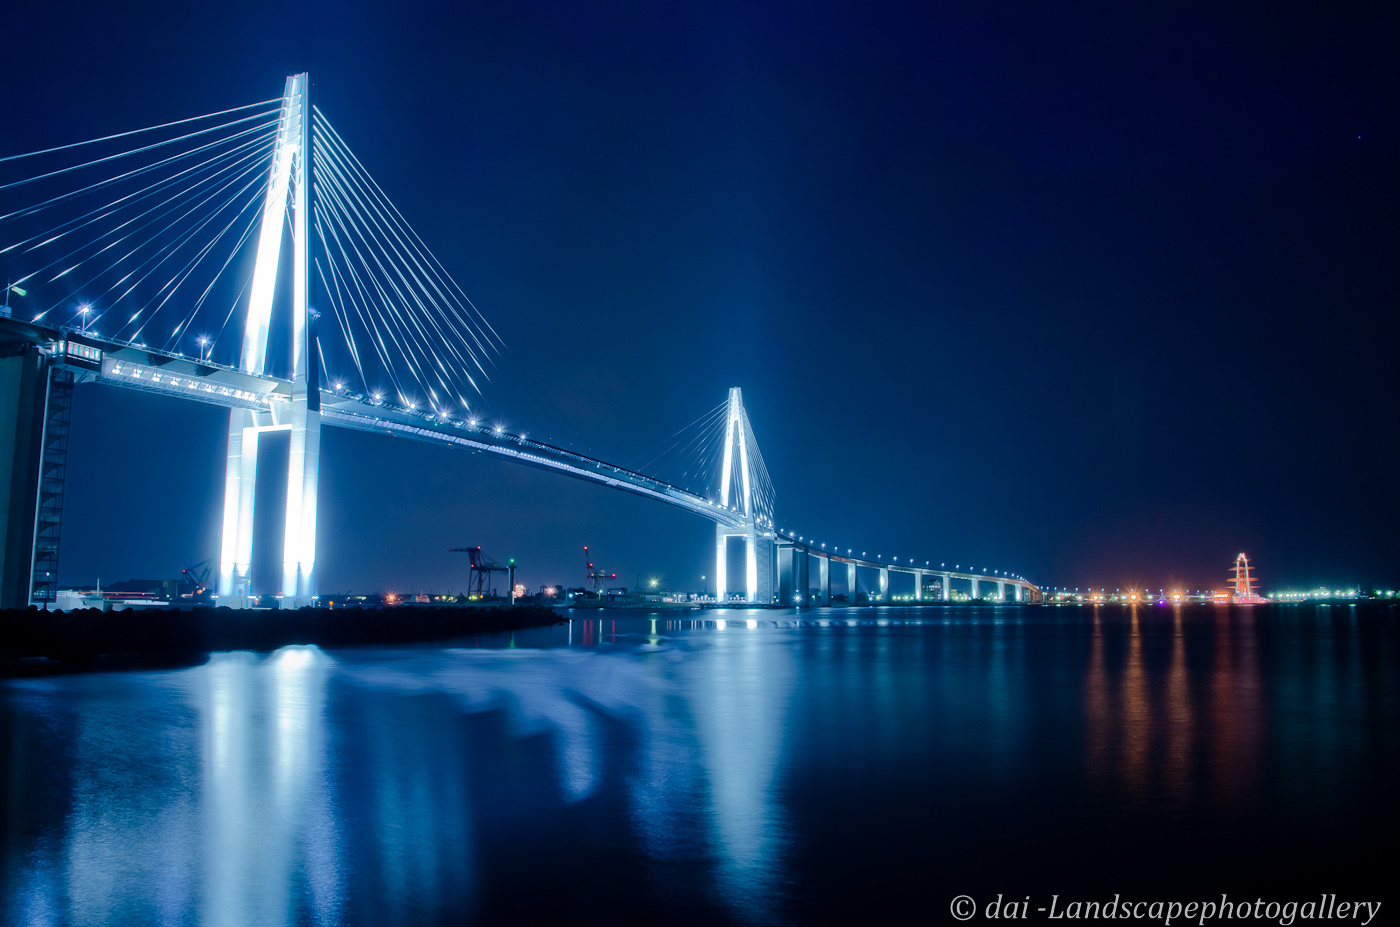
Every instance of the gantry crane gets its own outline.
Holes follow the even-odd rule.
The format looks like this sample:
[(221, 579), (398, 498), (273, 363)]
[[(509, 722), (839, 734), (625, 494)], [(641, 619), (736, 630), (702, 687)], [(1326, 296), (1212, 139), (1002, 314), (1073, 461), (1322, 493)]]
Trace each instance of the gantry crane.
[(180, 581), (182, 585), (188, 584), (188, 591), (183, 589), (179, 592), (181, 599), (187, 597), (197, 603), (203, 603), (209, 601), (212, 597), (209, 587), (208, 580), (212, 566), (212, 559), (207, 559), (195, 565), (182, 570)]
[(484, 553), (481, 546), (449, 549), (449, 552), (465, 552), (469, 554), (470, 564), (469, 568), (468, 595), (476, 594), (479, 598), (490, 594), (491, 586), (490, 574), (496, 572), (507, 573), (512, 587), (511, 594), (513, 599), (513, 578), (515, 563), (512, 558), (509, 566), (503, 565)]
[(588, 546), (583, 546), (586, 569), (586, 577), (596, 595), (600, 585), (604, 579), (616, 579), (616, 573), (609, 573), (602, 569), (596, 568), (590, 558)]

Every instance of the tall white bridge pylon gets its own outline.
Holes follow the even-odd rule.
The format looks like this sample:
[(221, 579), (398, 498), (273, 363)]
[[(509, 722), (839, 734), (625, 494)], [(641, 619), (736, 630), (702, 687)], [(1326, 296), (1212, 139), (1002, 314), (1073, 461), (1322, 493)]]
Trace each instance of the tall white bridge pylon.
[(291, 432), (284, 523), (282, 586), (284, 601), (294, 607), (312, 603), (316, 594), (315, 569), (320, 430), (319, 381), (307, 338), (311, 324), (309, 294), (310, 126), (309, 75), (304, 73), (287, 78), (261, 223), (238, 368), (245, 373), (261, 377), (268, 368), (272, 306), (290, 198), (293, 272), (290, 401), (260, 409), (230, 408), (218, 589), (220, 601), (245, 603), (251, 590), (254, 498), (260, 436), (275, 431)]
[(767, 604), (773, 600), (772, 579), (775, 547), (770, 505), (756, 504), (756, 474), (750, 460), (750, 446), (757, 458), (757, 447), (742, 399), (741, 387), (729, 389), (721, 471), (720, 506), (741, 516), (737, 526), (716, 522), (716, 563), (715, 570), (717, 599), (722, 602), (729, 598), (727, 541), (733, 537), (743, 537), (745, 548), (745, 570), (743, 587), (746, 602)]

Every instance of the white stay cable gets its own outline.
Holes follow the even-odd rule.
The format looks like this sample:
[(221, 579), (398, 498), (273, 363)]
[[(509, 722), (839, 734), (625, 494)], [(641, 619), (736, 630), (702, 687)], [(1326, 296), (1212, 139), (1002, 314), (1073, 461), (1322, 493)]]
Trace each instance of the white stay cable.
[(338, 144), (341, 150), (359, 167), (359, 171), (379, 193), (383, 201), (397, 217), (400, 225), (404, 230), (417, 244), (421, 254), (435, 266), (442, 279), (457, 292), (463, 302), (475, 315), (479, 323), (491, 336), (501, 348), (505, 347), (504, 342), (466, 294), (432, 253), (420, 236), (414, 231), (402, 214), (382, 190), (329, 122), (319, 110), (313, 106), (319, 124), (324, 126), (328, 133)]
[(89, 140), (26, 153), (0, 157), (0, 163), (41, 155), (116, 139), (175, 126), (228, 114), (273, 103), (281, 103), (281, 97), (216, 112), (154, 126), (124, 132)]
[[(145, 152), (214, 132), (249, 121), (266, 117), (269, 113), (258, 113), (237, 120), (138, 148), (92, 160), (84, 163), (63, 168), (0, 185), (0, 191), (36, 182)], [(251, 131), (256, 131), (259, 127), (254, 127)]]
[[(356, 237), (366, 250), (360, 251), (360, 245), (352, 244), (366, 269), (378, 271), (368, 275), (379, 290), (381, 307), (386, 310), (391, 329), (397, 331), (395, 339), (421, 388), (428, 392), (436, 407), (438, 401), (436, 393), (429, 382), (429, 372), (424, 370), (422, 358), (434, 359), (433, 341), (414, 314), (401, 310), (400, 306), (416, 301), (416, 294), (407, 280), (394, 272), (392, 256), (384, 253), (382, 245), (365, 226), (353, 204), (347, 204), (339, 196), (332, 182), (324, 188), (318, 185), (318, 190), (324, 190), (323, 200), (354, 230)], [(443, 389), (451, 391), (451, 387), (433, 370), (433, 377)], [(408, 350), (404, 341), (410, 342), (416, 350)], [(329, 179), (324, 171), (320, 180)]]
[[(382, 272), (394, 279), (389, 281), (401, 300), (415, 304), (419, 312), (407, 315), (403, 322), (415, 329), (421, 346), (444, 375), (452, 375), (432, 346), (437, 345), (451, 355), (454, 363), (466, 367), (473, 364), (485, 375), (485, 370), (474, 352), (465, 343), (466, 357), (458, 348), (458, 344), (466, 341), (464, 334), (443, 311), (442, 305), (433, 297), (428, 283), (409, 265), (411, 258), (403, 253), (393, 239), (398, 236), (383, 224), (383, 214), (371, 203), (367, 205), (354, 189), (347, 190), (348, 183), (342, 175), (339, 164), (330, 161), (322, 177), (329, 181), (327, 192), (334, 196), (342, 209), (355, 215), (363, 237), (374, 244), (374, 250)], [(468, 369), (462, 372), (473, 389), (477, 384)], [(445, 390), (453, 391), (453, 387), (438, 377)], [(469, 328), (465, 335), (476, 340), (476, 333)], [(425, 322), (433, 331), (424, 331)]]
[[(79, 216), (67, 220), (48, 230), (18, 241), (0, 250), (0, 254), (23, 247), (24, 252), (33, 251), (66, 237), (81, 229), (98, 222), (174, 186), (189, 175), (197, 176), (199, 172), (223, 163), (219, 170), (196, 182), (189, 188), (183, 188), (173, 196), (183, 195), (184, 189), (189, 189), (248, 159), (270, 154), (272, 138), (270, 134), (262, 138), (254, 137), (229, 150), (220, 153), (138, 190), (120, 197)], [(34, 241), (45, 236), (43, 241)], [(124, 225), (134, 220), (129, 219)]]
[[(76, 288), (75, 292), (82, 291), (106, 274), (111, 273), (147, 246), (172, 230), (192, 214), (242, 178), (261, 170), (261, 164), (254, 163), (232, 178), (221, 187), (210, 192), (114, 261), (106, 268), (93, 275), (83, 284)], [(192, 230), (180, 235), (134, 267), (109, 287), (96, 300), (102, 300), (152, 261), (164, 254), (171, 253), (192, 234), (208, 222), (207, 218)], [(163, 256), (160, 261), (143, 275), (124, 292), (109, 303), (108, 308), (90, 321), (96, 322), (113, 306), (129, 293), (164, 261)], [(88, 261), (84, 258), (47, 281), (53, 283)], [(229, 199), (222, 199), (209, 216), (215, 215), (228, 205)], [(114, 245), (132, 236), (127, 235), (103, 248), (98, 253), (103, 253)], [(54, 308), (69, 297), (65, 296), (43, 313), (38, 318)], [(238, 195), (245, 191), (256, 181), (256, 176)], [(149, 227), (149, 222), (138, 228)], [(174, 210), (168, 210), (161, 218)]]
[[(440, 271), (441, 264), (414, 242), (421, 241), (401, 219), (401, 215), (350, 152), (330, 138), (318, 132), (318, 138), (326, 138), (330, 143), (325, 148), (329, 162), (344, 186), (353, 187), (353, 197), (364, 205), (385, 240), (391, 244), (399, 262), (410, 271), (430, 301), (459, 338), (464, 334), (484, 353), (493, 353), (500, 348), (488, 339), (475, 318), (464, 317), (457, 297), (444, 292), (443, 288), (461, 290)], [(469, 351), (470, 357), (482, 374), (486, 372), (475, 352)], [(478, 315), (472, 306), (465, 316)], [(415, 240), (405, 239), (405, 234)]]
[[(404, 361), (411, 375), (421, 388), (425, 388), (424, 379), (412, 353), (405, 350), (396, 329), (400, 327), (401, 320), (393, 308), (393, 300), (374, 271), (375, 264), (361, 251), (361, 244), (369, 245), (363, 238), (362, 230), (356, 228), (350, 217), (337, 208), (333, 198), (322, 196), (318, 204), (339, 228), (336, 238), (347, 261), (346, 271), (358, 282), (361, 295), (368, 297), (371, 290), (374, 295), (366, 302), (391, 310), (373, 318), (386, 323), (382, 328), (394, 342), (397, 349), (394, 356)], [(383, 342), (380, 324), (369, 322), (387, 356), (388, 348)], [(395, 376), (401, 402), (408, 404), (412, 402)], [(343, 248), (347, 244), (356, 257), (352, 263)], [(386, 355), (385, 362), (390, 367), (394, 366)]]
[[(202, 186), (214, 182), (227, 172), (237, 170), (251, 160), (260, 160), (263, 153), (254, 148), (242, 157), (180, 189), (94, 238), (84, 242), (66, 253), (31, 271), (15, 282), (22, 283), (68, 261), (74, 256), (130, 226), (131, 230), (69, 267), (61, 276), (71, 271), (81, 264), (114, 247), (139, 230), (148, 226), (178, 208), (182, 199), (192, 194)], [(64, 232), (25, 250), (31, 251), (43, 244), (55, 241), (68, 233)], [(242, 177), (249, 171), (245, 168), (235, 176)], [(251, 166), (255, 168), (260, 164), (255, 163)], [(159, 185), (154, 185), (148, 191)]]

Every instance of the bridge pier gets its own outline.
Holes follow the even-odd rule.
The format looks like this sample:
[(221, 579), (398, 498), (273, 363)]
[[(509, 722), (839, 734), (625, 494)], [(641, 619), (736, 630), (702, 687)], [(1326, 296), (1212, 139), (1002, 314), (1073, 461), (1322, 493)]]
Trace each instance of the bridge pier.
[(810, 591), (809, 562), (808, 549), (801, 547), (797, 547), (795, 555), (795, 570), (797, 577), (797, 586), (801, 604), (810, 605)]
[(44, 608), (55, 602), (62, 505), (73, 376), (52, 355), (29, 343), (14, 347), (12, 355), (0, 358), (0, 463), (0, 608), (22, 609), (33, 603)]
[(755, 603), (757, 596), (757, 563), (756, 536), (752, 525), (750, 525), (745, 536), (745, 601), (750, 604)]
[(879, 586), (878, 593), (880, 602), (888, 602), (889, 577), (889, 569), (886, 567), (879, 567)]
[(914, 601), (922, 601), (922, 571), (916, 569), (914, 572)]
[(727, 600), (727, 542), (729, 534), (723, 525), (716, 524), (716, 564), (715, 569), (716, 591), (716, 601), (720, 604), (724, 604)]
[(220, 604), (236, 608), (246, 607), (251, 590), (250, 582), (253, 502), (259, 429), (255, 412), (242, 409), (231, 409), (229, 415), (223, 520), (218, 591)]
[[(777, 542), (776, 549), (778, 587), (777, 604), (787, 607), (804, 604), (817, 604), (810, 601), (808, 551), (805, 547), (786, 542)], [(823, 558), (820, 577), (825, 580), (825, 562)]]
[(1020, 583), (1014, 583), (1014, 593), (1015, 601), (1019, 603), (1023, 601), (1023, 585)]
[(818, 603), (823, 607), (830, 607), (831, 603), (830, 582), (830, 557), (824, 554), (818, 554), (819, 590)]
[(855, 606), (858, 586), (857, 575), (857, 565), (853, 562), (848, 562), (846, 566), (847, 568), (847, 590), (848, 606)]
[[(722, 604), (727, 601), (728, 588), (727, 569), (727, 543), (730, 538), (741, 537), (745, 540), (745, 601), (749, 603), (768, 604), (773, 600), (774, 544), (770, 538), (759, 535), (755, 527), (751, 525), (741, 534), (738, 529), (716, 523), (716, 601)], [(781, 556), (778, 566), (781, 572)]]
[(976, 601), (980, 599), (979, 590), (979, 583), (978, 578), (974, 577), (970, 579), (971, 585), (971, 596), (974, 601)]
[(223, 527), (218, 592), (222, 604), (237, 608), (246, 607), (248, 597), (252, 595), (251, 580), (256, 477), (261, 434), (283, 430), (290, 433), (286, 502), (284, 516), (282, 585), (283, 607), (295, 608), (314, 604), (314, 575), (320, 423), (319, 410), (305, 408), (307, 404), (292, 402), (287, 422), (275, 425), (270, 414), (238, 409), (230, 410)]
[(796, 548), (791, 544), (779, 543), (776, 550), (778, 579), (778, 604), (789, 608), (794, 604), (797, 593), (796, 558)]
[[(811, 591), (808, 587), (809, 580), (806, 559), (809, 551), (793, 543), (780, 541), (776, 543), (769, 541), (770, 548), (776, 546), (775, 556), (777, 561), (778, 587), (777, 604), (789, 607), (796, 605), (817, 605), (817, 601), (811, 601)], [(825, 584), (827, 580), (825, 565), (827, 561), (823, 558), (818, 580)]]
[(290, 607), (314, 606), (314, 570), (316, 547), (317, 501), (319, 462), (320, 414), (318, 409), (308, 408), (309, 402), (293, 402), (284, 533), (282, 589), (285, 601), (291, 599)]
[(1005, 581), (997, 581), (998, 595), (998, 601), (1005, 602), (1006, 598)]
[(946, 572), (942, 574), (942, 600), (946, 602), (950, 601), (951, 587), (951, 574)]
[(751, 599), (754, 603), (768, 605), (774, 603), (775, 556), (776, 550), (775, 543), (771, 537), (755, 533), (754, 544), (755, 555), (756, 583)]

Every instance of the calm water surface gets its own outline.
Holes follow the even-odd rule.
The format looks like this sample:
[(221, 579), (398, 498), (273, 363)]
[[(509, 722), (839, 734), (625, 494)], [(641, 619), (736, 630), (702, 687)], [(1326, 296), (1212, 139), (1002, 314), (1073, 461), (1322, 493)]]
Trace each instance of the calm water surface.
[(979, 608), (705, 612), (637, 618), (577, 612), (571, 625), (451, 648), (215, 654), (206, 665), (184, 670), (75, 676), (1, 683), (0, 921), (11, 924), (303, 924), (578, 923), (802, 923), (870, 921), (872, 914), (945, 923), (951, 898), (1135, 895), (1174, 899), (1231, 895), (1284, 899), (1328, 891), (1382, 899), (1391, 883), (1400, 763), (1400, 612), (1382, 605), (1359, 608)]

